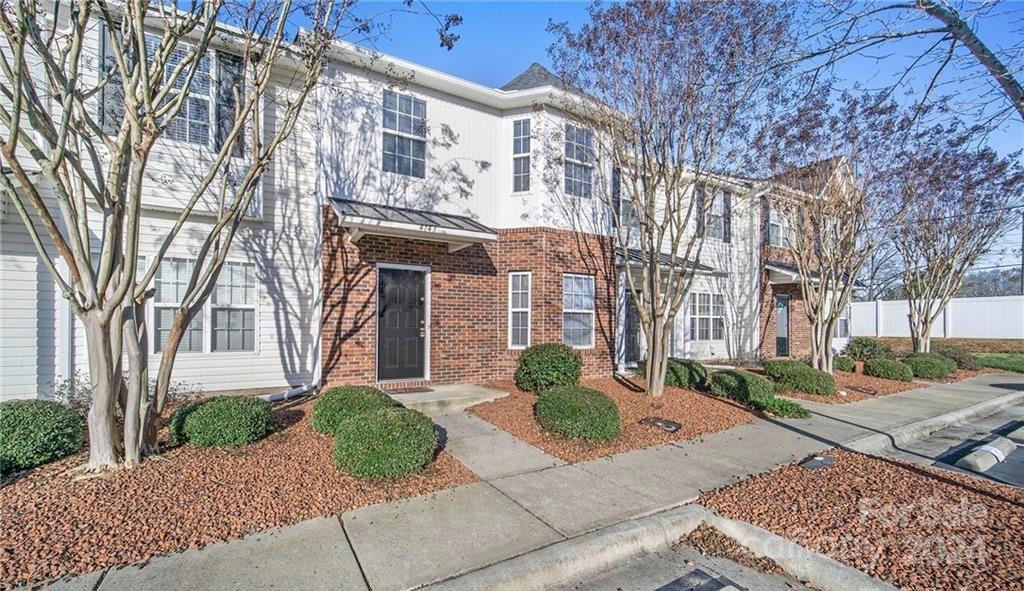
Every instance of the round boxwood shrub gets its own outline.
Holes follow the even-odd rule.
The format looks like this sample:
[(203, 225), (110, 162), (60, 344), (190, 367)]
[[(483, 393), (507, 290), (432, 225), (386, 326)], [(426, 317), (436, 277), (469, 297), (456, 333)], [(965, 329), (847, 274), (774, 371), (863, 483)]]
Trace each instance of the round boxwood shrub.
[[(239, 447), (260, 440), (269, 433), (271, 426), (271, 410), (268, 403), (260, 399), (243, 397), (216, 397), (189, 405), (178, 410), (183, 414), (181, 430), (184, 434), (184, 440), (199, 446), (210, 447)], [(172, 438), (176, 437), (172, 426)]]
[(12, 400), (0, 402), (0, 473), (29, 469), (65, 457), (77, 451), (82, 447), (84, 439), (82, 418), (69, 408), (49, 400)]
[(933, 380), (940, 380), (944, 379), (951, 373), (957, 369), (956, 363), (953, 361), (936, 353), (914, 353), (907, 356), (903, 359), (903, 363), (909, 366), (914, 376), (924, 379)]
[(341, 421), (334, 432), (335, 440), (334, 458), (337, 466), (350, 475), (369, 478), (400, 478), (423, 469), (433, 458), (438, 443), (434, 425), (428, 417), (417, 411), (395, 407), (367, 411)]
[(696, 390), (704, 390), (707, 386), (708, 371), (702, 364), (694, 360), (676, 359), (669, 359), (666, 371), (665, 385)]
[(899, 361), (887, 359), (870, 359), (864, 362), (863, 371), (864, 375), (887, 379), (909, 382), (913, 379), (913, 372), (910, 367)]
[(768, 360), (762, 364), (766, 374), (775, 382), (780, 391), (794, 391), (826, 396), (835, 394), (836, 388), (834, 377), (829, 373), (814, 369), (802, 361), (784, 360)]
[(943, 356), (953, 361), (959, 370), (968, 370), (972, 371), (981, 369), (981, 365), (977, 357), (958, 346), (945, 344), (933, 347), (933, 352)]
[(761, 376), (746, 371), (736, 370), (725, 370), (712, 373), (710, 377), (710, 391), (717, 396), (726, 397), (745, 404), (757, 399), (765, 399), (773, 396), (774, 388), (771, 381)]
[(171, 415), (168, 423), (168, 427), (171, 443), (177, 445), (186, 443), (188, 438), (185, 432), (185, 419), (203, 402), (199, 401), (185, 404), (177, 408)]
[(889, 356), (892, 352), (890, 348), (879, 340), (867, 337), (853, 337), (847, 345), (845, 353), (851, 357), (858, 361), (865, 361), (869, 359), (885, 358)]
[(350, 386), (333, 388), (321, 393), (314, 404), (312, 410), (312, 426), (318, 433), (332, 435), (339, 423), (347, 419), (367, 412), (395, 406), (394, 401), (384, 392), (376, 388), (367, 386)]
[(543, 428), (567, 438), (574, 439), (578, 438), (602, 442), (609, 441), (618, 436), (621, 430), (621, 419), (618, 408), (610, 398), (599, 391), (578, 386), (559, 386), (542, 391), (539, 395), (535, 410), (537, 418)]
[(855, 372), (856, 368), (856, 361), (853, 357), (847, 356), (838, 356), (833, 358), (833, 366), (835, 370), (846, 372)]
[(520, 355), (517, 362), (517, 368), (514, 378), (518, 387), (524, 390), (537, 392), (554, 386), (573, 385), (578, 383), (581, 372), (581, 359), (574, 350), (566, 345), (558, 343), (548, 343), (528, 347)]

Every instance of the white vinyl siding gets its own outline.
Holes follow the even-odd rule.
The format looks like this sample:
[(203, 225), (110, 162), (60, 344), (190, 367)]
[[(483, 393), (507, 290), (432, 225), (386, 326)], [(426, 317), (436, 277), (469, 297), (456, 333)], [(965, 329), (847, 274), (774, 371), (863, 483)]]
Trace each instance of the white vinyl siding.
[(563, 343), (575, 348), (589, 348), (594, 346), (594, 277), (585, 275), (563, 274)]
[(689, 297), (689, 327), (690, 339), (694, 341), (725, 340), (725, 309), (724, 298), (723, 294), (699, 293), (691, 293)]
[(513, 192), (525, 192), (530, 190), (530, 118), (513, 121)]
[(532, 277), (530, 272), (511, 272), (509, 276), (509, 349), (522, 349), (530, 346), (531, 326), (531, 289)]
[(567, 123), (565, 127), (564, 164), (564, 190), (567, 195), (577, 197), (590, 198), (592, 194), (593, 168), (594, 167), (593, 138), (590, 131)]
[(382, 167), (384, 171), (419, 178), (425, 178), (426, 142), (426, 103), (409, 95), (385, 90), (383, 96), (383, 162)]

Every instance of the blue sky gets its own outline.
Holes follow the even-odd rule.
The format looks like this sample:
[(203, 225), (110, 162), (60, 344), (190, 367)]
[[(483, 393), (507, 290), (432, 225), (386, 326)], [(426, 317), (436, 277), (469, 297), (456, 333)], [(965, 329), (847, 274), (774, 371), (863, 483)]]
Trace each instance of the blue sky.
[[(460, 38), (451, 51), (439, 47), (435, 21), (427, 17), (396, 12), (383, 20), (389, 24), (386, 33), (375, 40), (373, 46), (380, 51), (491, 87), (500, 87), (535, 62), (551, 67), (547, 49), (554, 39), (546, 30), (549, 21), (567, 21), (574, 27), (586, 21), (588, 3), (583, 1), (546, 2), (539, 1), (523, 2), (441, 2), (430, 0), (429, 7), (438, 14), (456, 12), (465, 20), (458, 30)], [(852, 84), (855, 80), (871, 86), (880, 86), (893, 77), (909, 59), (909, 55), (922, 45), (914, 42), (905, 43), (877, 53), (887, 55), (885, 60), (862, 58), (850, 59), (838, 65), (837, 74)], [(1019, 38), (1024, 7), (1023, 3), (1010, 3), (1006, 18), (987, 19), (978, 24), (979, 35), (995, 49), (1024, 45)], [(1024, 124), (1014, 118), (987, 140), (994, 149), (1005, 154), (1024, 148)], [(1020, 261), (1021, 228), (1013, 228), (993, 253), (985, 256), (979, 267)], [(362, 14), (405, 10), (402, 2), (363, 0), (358, 6)], [(927, 84), (929, 73), (913, 83), (915, 87), (922, 88)], [(977, 88), (962, 88), (963, 93), (978, 93)]]

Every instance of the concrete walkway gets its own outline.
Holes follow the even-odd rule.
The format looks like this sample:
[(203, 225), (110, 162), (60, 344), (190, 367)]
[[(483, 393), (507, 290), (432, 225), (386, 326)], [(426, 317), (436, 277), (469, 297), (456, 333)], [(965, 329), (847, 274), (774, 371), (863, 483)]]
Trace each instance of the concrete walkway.
[(717, 488), (829, 447), (847, 444), (864, 437), (1001, 397), (1024, 399), (1024, 376), (988, 376), (845, 405), (804, 404), (815, 414), (808, 420), (759, 420), (705, 437), (620, 454), (570, 466), (475, 417), (460, 412), (435, 418), (443, 430), (447, 450), (481, 477), (481, 482), (400, 502), (370, 506), (345, 513), (338, 519), (318, 519), (235, 541), (154, 559), (142, 568), (131, 567), (76, 579), (53, 588), (109, 591), (148, 588), (203, 589), (345, 589), (404, 590), (447, 579), (612, 524), (671, 508), (694, 500), (701, 491)]

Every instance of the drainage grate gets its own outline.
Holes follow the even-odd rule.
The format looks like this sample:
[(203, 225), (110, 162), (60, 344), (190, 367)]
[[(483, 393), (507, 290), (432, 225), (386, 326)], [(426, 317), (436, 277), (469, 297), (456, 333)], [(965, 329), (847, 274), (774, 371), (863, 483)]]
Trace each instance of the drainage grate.
[(656, 417), (647, 417), (640, 420), (638, 423), (659, 428), (667, 432), (672, 433), (676, 432), (681, 428), (681, 424), (667, 419)]
[(817, 470), (829, 467), (835, 465), (835, 458), (827, 455), (815, 455), (807, 458), (799, 464), (800, 466), (806, 469), (813, 470)]
[(726, 577), (722, 576), (714, 576), (698, 568), (654, 590), (656, 591), (748, 591), (747, 588), (740, 586)]

